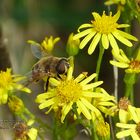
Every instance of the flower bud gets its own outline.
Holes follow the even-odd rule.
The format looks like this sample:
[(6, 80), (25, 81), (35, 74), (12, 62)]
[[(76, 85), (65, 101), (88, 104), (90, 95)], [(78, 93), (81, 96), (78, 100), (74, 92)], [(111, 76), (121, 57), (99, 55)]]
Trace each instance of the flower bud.
[(73, 40), (73, 36), (74, 36), (72, 32), (69, 36), (66, 47), (66, 50), (69, 56), (73, 56), (77, 55), (79, 51), (79, 47), (80, 41), (79, 39), (75, 40)]
[(13, 113), (18, 114), (22, 113), (24, 110), (24, 104), (22, 100), (16, 96), (11, 96), (10, 98), (9, 96), (8, 105), (10, 109)]
[(108, 122), (98, 121), (96, 127), (97, 134), (100, 140), (110, 140), (110, 127), (108, 123), (106, 123)]

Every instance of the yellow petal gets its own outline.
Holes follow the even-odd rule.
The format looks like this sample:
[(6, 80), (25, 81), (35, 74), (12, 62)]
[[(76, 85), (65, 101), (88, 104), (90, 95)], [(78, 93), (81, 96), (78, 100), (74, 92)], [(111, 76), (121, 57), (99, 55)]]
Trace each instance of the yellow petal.
[(55, 86), (59, 85), (60, 83), (61, 82), (54, 78), (49, 78), (50, 85), (51, 84)]
[(41, 103), (46, 99), (54, 97), (56, 95), (52, 92), (46, 92), (48, 93), (39, 94), (36, 99), (35, 102), (37, 103)]
[(86, 72), (81, 73), (78, 77), (77, 77), (73, 80), (77, 82), (77, 83), (81, 81), (86, 77), (88, 73)]
[(90, 83), (92, 84), (87, 84), (83, 86), (83, 90), (93, 89), (94, 88), (102, 84), (104, 82), (102, 81), (97, 81), (99, 82)]
[(128, 112), (122, 109), (120, 109), (119, 112), (119, 119), (121, 123), (127, 123), (130, 118), (130, 116)]
[(114, 38), (116, 38), (121, 42), (126, 45), (126, 46), (131, 47), (133, 46), (131, 42), (127, 39), (122, 36), (116, 31), (111, 33), (116, 37)]
[(138, 41), (138, 39), (134, 36), (120, 30), (117, 30), (117, 33), (118, 31), (120, 35), (126, 38), (131, 40)]
[(111, 59), (110, 64), (111, 64), (117, 67), (124, 68), (128, 68), (129, 66), (129, 64), (120, 62), (112, 61)]
[(121, 138), (131, 135), (131, 132), (133, 131), (129, 130), (123, 130), (125, 131), (118, 132), (116, 135), (117, 138)]
[(133, 139), (134, 140), (140, 140), (140, 138), (136, 133), (135, 131), (132, 131), (131, 135)]
[(80, 38), (85, 36), (93, 31), (93, 29), (87, 29), (83, 31), (78, 33), (73, 36), (73, 40), (76, 40)]
[(88, 101), (84, 98), (80, 98), (81, 101), (86, 107), (92, 111), (96, 110), (95, 109), (95, 107)]
[(97, 75), (98, 74), (94, 73), (93, 74), (89, 76), (81, 82), (80, 81), (80, 85), (82, 85), (82, 86), (88, 83), (94, 79)]
[(101, 93), (89, 91), (83, 91), (82, 93), (84, 97), (89, 97), (100, 98), (105, 96)]
[(55, 98), (51, 98), (51, 99), (45, 101), (39, 105), (39, 109), (42, 109), (47, 107), (53, 104), (54, 104), (56, 99)]
[(92, 32), (85, 37), (81, 42), (79, 48), (82, 49), (85, 47), (85, 46), (91, 39), (96, 33), (96, 31), (94, 31)]
[(95, 21), (101, 19), (101, 17), (98, 13), (94, 12), (92, 12), (93, 18), (94, 16)]
[(61, 122), (63, 123), (64, 120), (66, 116), (71, 109), (73, 102), (69, 102), (71, 103), (65, 105), (64, 107), (63, 105), (62, 111)]
[(80, 29), (92, 27), (94, 26), (91, 24), (89, 24), (85, 23), (87, 24), (83, 24), (78, 28), (78, 32), (80, 32)]
[(99, 34), (98, 32), (93, 39), (88, 49), (88, 54), (91, 55), (94, 51), (96, 47), (100, 40), (101, 36), (100, 32)]
[(130, 105), (129, 104), (128, 109), (131, 115), (133, 120), (137, 123), (139, 123), (140, 121), (138, 117), (136, 112), (135, 111), (135, 107), (134, 107)]
[(120, 16), (120, 11), (118, 9), (118, 12), (113, 16), (114, 22), (117, 22)]
[(72, 79), (73, 71), (73, 67), (70, 67), (67, 72), (67, 80), (68, 80)]
[(137, 128), (136, 127), (136, 124), (129, 124), (121, 123), (117, 123), (116, 126), (120, 128), (133, 129)]
[(89, 120), (91, 119), (91, 115), (87, 108), (85, 106), (81, 101), (78, 101), (76, 102), (77, 106), (86, 118)]
[(108, 49), (109, 45), (109, 41), (107, 36), (108, 35), (104, 34), (102, 36), (102, 44), (105, 49)]
[(130, 25), (128, 24), (120, 24), (116, 27), (119, 28), (123, 28), (130, 27)]
[(119, 54), (119, 48), (117, 43), (115, 39), (112, 34), (108, 34), (108, 38), (112, 48), (113, 48), (114, 52), (118, 54)]

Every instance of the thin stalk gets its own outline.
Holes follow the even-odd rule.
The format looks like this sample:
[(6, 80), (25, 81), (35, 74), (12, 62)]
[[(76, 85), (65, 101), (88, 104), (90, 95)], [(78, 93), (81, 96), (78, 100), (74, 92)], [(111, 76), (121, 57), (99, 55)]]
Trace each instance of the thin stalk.
[(125, 96), (129, 98), (130, 98), (132, 105), (134, 102), (134, 86), (136, 82), (137, 78), (137, 75), (135, 73), (131, 73), (130, 75), (130, 73), (126, 73), (124, 78), (125, 86)]
[(102, 45), (101, 44), (100, 42), (99, 50), (99, 54), (97, 62), (96, 71), (97, 77), (96, 75), (95, 82), (98, 81), (100, 70), (101, 65), (104, 52), (104, 49)]

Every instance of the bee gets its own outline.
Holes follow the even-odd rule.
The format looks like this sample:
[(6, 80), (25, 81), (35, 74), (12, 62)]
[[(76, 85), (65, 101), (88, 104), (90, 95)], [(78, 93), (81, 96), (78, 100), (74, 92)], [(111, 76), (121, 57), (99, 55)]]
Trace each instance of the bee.
[(31, 44), (31, 50), (34, 56), (40, 60), (37, 63), (33, 65), (31, 73), (31, 80), (29, 81), (34, 81), (36, 82), (42, 79), (46, 79), (47, 77), (46, 87), (47, 89), (48, 83), (50, 81), (48, 81), (50, 77), (54, 77), (61, 78), (60, 74), (61, 75), (62, 75), (66, 74), (69, 67), (70, 67), (69, 60), (68, 58), (62, 57), (57, 57), (50, 55), (48, 55), (48, 54), (41, 51), (41, 46), (40, 48), (39, 44)]
[(66, 74), (69, 67), (69, 63), (67, 58), (62, 58), (51, 56), (47, 56), (49, 57), (44, 57), (42, 58), (33, 66), (32, 71), (32, 79), (33, 81), (37, 81), (44, 78), (45, 77), (59, 77), (59, 75), (64, 74)]

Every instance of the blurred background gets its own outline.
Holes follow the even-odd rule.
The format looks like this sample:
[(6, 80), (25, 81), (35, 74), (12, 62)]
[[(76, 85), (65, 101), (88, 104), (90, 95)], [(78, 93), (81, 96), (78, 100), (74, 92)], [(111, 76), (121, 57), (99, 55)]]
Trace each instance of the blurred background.
[[(30, 45), (27, 42), (27, 40), (34, 40), (39, 43), (47, 36), (53, 35), (55, 37), (60, 37), (61, 41), (56, 45), (60, 47), (55, 47), (55, 52), (56, 56), (66, 57), (68, 56), (65, 51), (66, 42), (69, 34), (73, 32), (76, 33), (79, 26), (84, 23), (90, 23), (92, 16), (91, 12), (95, 11), (102, 14), (103, 10), (107, 11), (107, 7), (104, 6), (104, 0), (0, 0), (0, 13), (1, 37), (3, 41), (4, 46), (6, 46), (7, 50), (5, 53), (7, 57), (0, 62), (2, 67), (1, 69), (12, 66), (14, 73), (25, 74), (31, 71), (32, 66), (37, 60), (33, 55), (30, 49)], [(76, 57), (75, 66), (75, 75), (77, 75), (83, 71), (88, 71), (90, 75), (91, 73), (95, 72), (97, 58), (98, 56), (98, 48), (96, 49), (94, 54), (90, 56), (87, 53), (87, 48), (85, 48), (85, 51), (81, 51)], [(110, 51), (106, 52), (104, 57), (101, 71), (101, 75), (99, 79), (104, 81), (103, 87), (112, 95), (114, 89), (113, 80), (113, 70), (108, 61), (112, 58)], [(123, 70), (119, 70), (119, 95), (121, 96), (123, 90), (123, 86), (124, 86), (122, 77), (124, 73), (123, 74)], [(133, 31), (134, 35), (140, 39), (140, 28), (138, 23), (134, 20)], [(30, 109), (36, 113), (38, 113), (36, 105), (33, 109), (33, 104), (26, 99), (28, 98), (25, 94), (25, 102)], [(36, 94), (41, 89), (33, 88), (35, 93), (30, 101), (34, 101)], [(138, 90), (139, 84), (137, 84), (136, 89), (137, 93), (136, 97), (140, 98), (139, 97), (139, 88)], [(8, 113), (9, 110), (4, 110), (3, 116)], [(11, 62), (5, 60), (9, 57)], [(9, 140), (7, 138), (1, 140)], [(78, 140), (79, 135), (78, 137), (74, 140)], [(137, 105), (140, 103), (137, 101)], [(7, 119), (9, 118), (7, 115)], [(3, 135), (3, 131), (1, 134)]]

